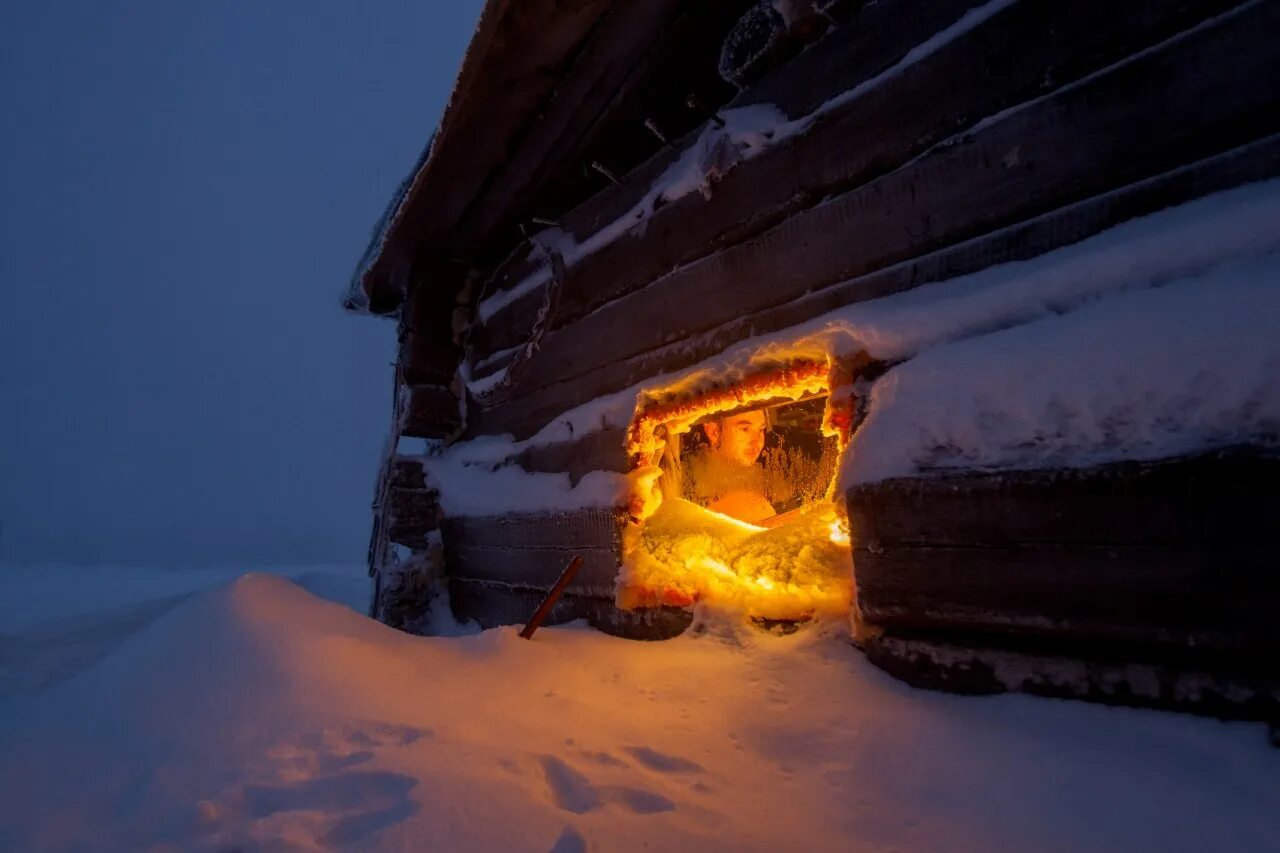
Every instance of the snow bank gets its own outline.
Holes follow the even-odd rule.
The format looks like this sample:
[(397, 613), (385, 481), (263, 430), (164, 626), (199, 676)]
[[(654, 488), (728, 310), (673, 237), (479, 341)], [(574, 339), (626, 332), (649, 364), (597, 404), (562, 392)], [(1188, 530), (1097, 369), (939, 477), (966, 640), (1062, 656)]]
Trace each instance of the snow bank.
[(40, 696), (0, 704), (0, 850), (110, 849), (613, 850), (945, 849), (949, 850), (1268, 849), (1280, 827), (1273, 784), (1280, 762), (1260, 727), (1019, 697), (959, 698), (911, 690), (871, 668), (843, 638), (810, 630), (784, 639), (742, 631), (654, 644), (628, 642), (581, 629), (543, 629), (531, 643), (505, 628), (457, 639), (410, 637), (316, 599), (281, 578), (250, 576), (186, 602), (131, 639), (98, 667)]
[[(612, 472), (596, 471), (588, 473), (575, 486), (567, 473), (531, 473), (516, 465), (503, 465), (461, 444), (458, 451), (423, 459), (423, 466), (430, 486), (439, 491), (441, 507), (446, 514), (454, 516), (479, 516), (621, 506), (626, 503), (627, 489), (626, 476)], [(495, 449), (504, 458), (514, 452), (517, 446), (514, 442), (485, 443), (484, 450)]]
[(619, 605), (628, 608), (661, 604), (688, 606), (695, 603), (736, 613), (775, 619), (798, 619), (817, 614), (847, 614), (852, 596), (852, 568), (847, 534), (839, 527), (835, 507), (825, 502), (806, 507), (795, 519), (767, 530), (706, 509), (683, 499), (666, 499), (635, 535), (634, 547), (628, 549), (619, 580)]
[(1079, 467), (1126, 459), (1155, 459), (1244, 443), (1280, 446), (1280, 253), (1227, 265), (1161, 288), (1117, 295), (1067, 314), (931, 350), (893, 369), (873, 386), (869, 416), (851, 443), (842, 480), (845, 486), (946, 468)]

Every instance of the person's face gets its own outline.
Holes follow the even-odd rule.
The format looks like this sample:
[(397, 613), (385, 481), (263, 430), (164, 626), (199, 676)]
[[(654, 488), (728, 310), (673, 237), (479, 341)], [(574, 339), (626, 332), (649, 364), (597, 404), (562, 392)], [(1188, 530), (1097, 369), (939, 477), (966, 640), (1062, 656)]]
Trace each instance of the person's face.
[(731, 416), (714, 422), (708, 422), (704, 426), (714, 450), (730, 460), (740, 465), (749, 466), (755, 463), (763, 451), (767, 426), (767, 420), (764, 411), (754, 411)]

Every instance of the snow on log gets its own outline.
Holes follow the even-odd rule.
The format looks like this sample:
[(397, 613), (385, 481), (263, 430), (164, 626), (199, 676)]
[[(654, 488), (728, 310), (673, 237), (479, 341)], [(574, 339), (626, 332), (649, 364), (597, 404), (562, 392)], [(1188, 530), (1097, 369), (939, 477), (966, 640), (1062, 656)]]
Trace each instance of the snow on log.
[(1123, 460), (1159, 459), (1241, 444), (1280, 447), (1280, 248), (1258, 257), (1243, 256), (1156, 287), (1112, 295), (1071, 312), (934, 348), (890, 370), (872, 387), (867, 418), (853, 438), (841, 476), (846, 486), (948, 470), (1081, 467)]
[[(777, 350), (799, 346), (815, 335), (829, 339), (808, 344), (812, 356), (865, 349), (880, 360), (899, 360), (943, 343), (1061, 312), (1109, 292), (1147, 287), (1194, 274), (1234, 258), (1251, 258), (1280, 249), (1280, 185), (1272, 180), (1240, 187), (1236, 185), (1280, 172), (1280, 135), (1255, 143), (942, 251), (849, 281), (757, 314), (746, 314), (708, 334), (667, 345), (635, 359), (606, 363), (579, 379), (553, 385), (515, 402), (470, 412), (469, 430), (477, 434), (504, 431), (526, 434), (542, 428), (541, 441), (573, 438), (574, 432), (552, 427), (559, 412), (576, 425), (578, 436), (605, 423), (624, 425), (640, 390), (662, 373), (665, 385), (685, 374), (716, 373)], [(583, 417), (569, 412), (588, 412), (581, 399), (602, 399), (600, 411)], [(1198, 198), (1228, 186), (1234, 189)]]
[[(594, 364), (630, 357), (653, 347), (653, 330), (660, 328), (666, 340), (683, 338), (751, 310), (759, 310), (800, 296), (808, 291), (984, 233), (1257, 138), (1280, 128), (1280, 116), (1273, 108), (1280, 95), (1280, 53), (1270, 50), (1263, 34), (1280, 25), (1280, 5), (1254, 3), (1052, 95), (990, 121), (959, 144), (947, 145), (876, 182), (796, 215), (761, 236), (675, 271), (639, 292), (607, 304), (572, 327), (548, 333), (521, 373), (526, 389), (536, 389), (583, 374)], [(1155, 98), (1162, 108), (1136, 112), (1132, 105)], [(1241, 74), (1261, 82), (1255, 88), (1232, 85)]]

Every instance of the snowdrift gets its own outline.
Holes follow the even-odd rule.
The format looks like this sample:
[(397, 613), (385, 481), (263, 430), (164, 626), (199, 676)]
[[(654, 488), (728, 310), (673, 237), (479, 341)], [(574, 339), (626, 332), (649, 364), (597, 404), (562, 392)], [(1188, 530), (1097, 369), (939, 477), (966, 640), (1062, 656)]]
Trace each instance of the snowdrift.
[(1263, 849), (1274, 840), (1280, 755), (1266, 747), (1258, 727), (1015, 697), (967, 699), (915, 692), (875, 671), (838, 635), (812, 630), (785, 639), (724, 628), (662, 644), (633, 643), (574, 628), (544, 630), (528, 643), (506, 628), (454, 640), (402, 635), (274, 577), (252, 575), (184, 602), (123, 644), (100, 665), (45, 693), (0, 705), (0, 849), (358, 849), (665, 850), (824, 849)]

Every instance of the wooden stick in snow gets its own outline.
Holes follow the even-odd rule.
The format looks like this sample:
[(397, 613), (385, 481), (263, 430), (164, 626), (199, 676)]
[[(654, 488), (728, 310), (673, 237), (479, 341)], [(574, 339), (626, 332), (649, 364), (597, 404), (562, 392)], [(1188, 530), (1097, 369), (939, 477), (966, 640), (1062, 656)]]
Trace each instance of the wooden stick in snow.
[(574, 577), (583, 563), (583, 558), (579, 555), (575, 555), (571, 560), (560, 577), (550, 590), (520, 634), (522, 638), (531, 639), (534, 633), (544, 620)]

